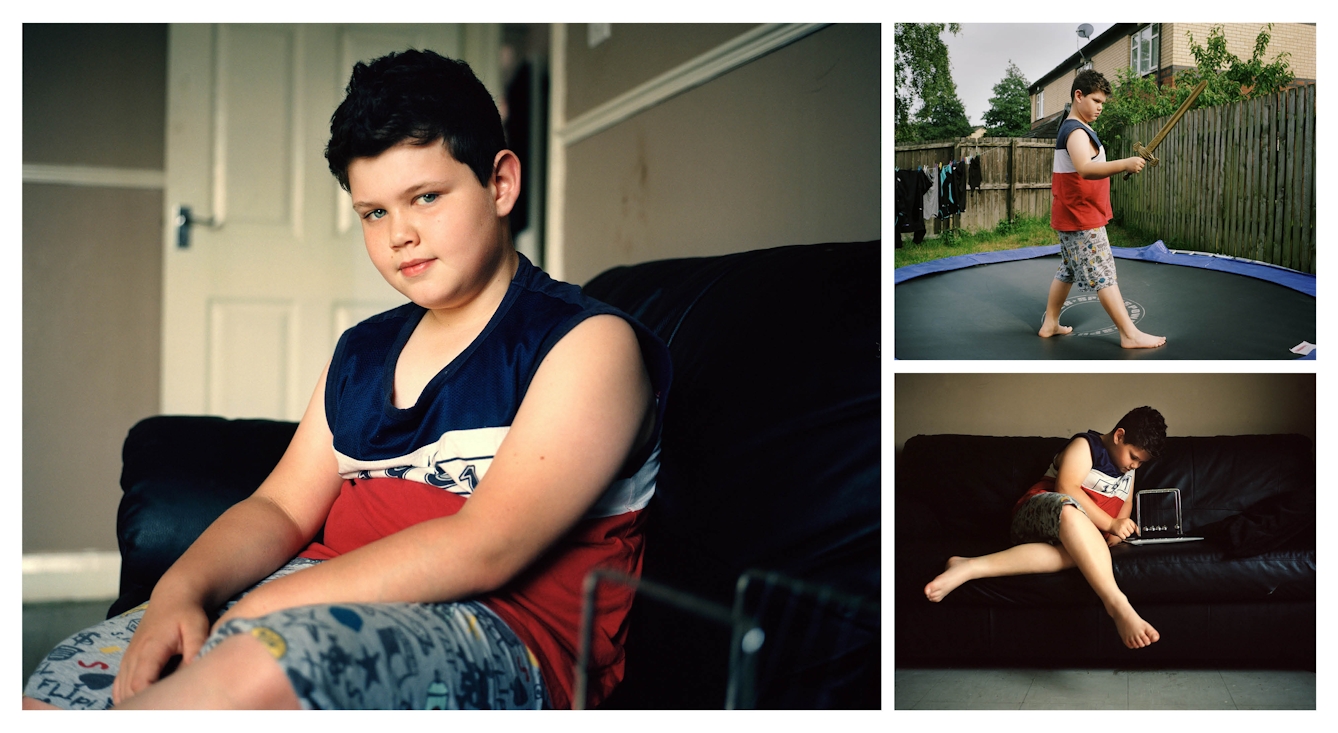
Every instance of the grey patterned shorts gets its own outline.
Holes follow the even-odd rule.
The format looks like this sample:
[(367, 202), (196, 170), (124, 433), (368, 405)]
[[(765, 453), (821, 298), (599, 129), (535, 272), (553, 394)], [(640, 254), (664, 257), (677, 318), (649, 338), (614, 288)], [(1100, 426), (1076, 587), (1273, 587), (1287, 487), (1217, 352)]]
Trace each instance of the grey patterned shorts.
[[(206, 654), (228, 636), (244, 632), (263, 642), (284, 669), (304, 709), (535, 709), (550, 706), (537, 660), (501, 619), (479, 602), (448, 603), (329, 604), (286, 609), (255, 619), (232, 618), (209, 637), (199, 654)], [(25, 686), (23, 695), (68, 709), (105, 709), (111, 707), (111, 687), (125, 649), (148, 605), (143, 605), (78, 633), (61, 643), (41, 662)], [(256, 586), (311, 566), (319, 561), (296, 558)], [(245, 592), (228, 603), (224, 610), (242, 597)]]
[(1034, 542), (1043, 542), (1051, 544), (1059, 544), (1059, 531), (1061, 510), (1066, 505), (1071, 505), (1086, 514), (1081, 505), (1072, 497), (1060, 492), (1049, 491), (1031, 497), (1014, 514), (1011, 526), (1011, 539), (1015, 545)]
[(1078, 291), (1095, 292), (1116, 284), (1116, 274), (1114, 261), (1105, 227), (1073, 232), (1058, 231), (1062, 260), (1054, 279), (1077, 285)]

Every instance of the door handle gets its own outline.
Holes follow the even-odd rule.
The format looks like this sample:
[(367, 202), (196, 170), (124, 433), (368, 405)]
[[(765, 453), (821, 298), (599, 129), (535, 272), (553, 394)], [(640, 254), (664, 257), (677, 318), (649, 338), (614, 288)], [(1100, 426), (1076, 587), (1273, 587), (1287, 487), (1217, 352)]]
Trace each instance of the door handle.
[(175, 220), (177, 248), (182, 249), (189, 248), (191, 239), (191, 227), (196, 224), (212, 228), (221, 227), (221, 223), (216, 223), (214, 218), (202, 219), (193, 216), (191, 207), (184, 205), (178, 205)]

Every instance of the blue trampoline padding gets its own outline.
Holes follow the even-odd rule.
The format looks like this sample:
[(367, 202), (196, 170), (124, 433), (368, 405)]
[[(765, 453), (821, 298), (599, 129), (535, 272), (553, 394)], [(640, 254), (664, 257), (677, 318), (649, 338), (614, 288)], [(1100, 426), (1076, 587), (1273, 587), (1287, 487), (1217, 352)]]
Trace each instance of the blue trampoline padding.
[[(1316, 276), (1262, 262), (1206, 253), (1196, 253), (1170, 250), (1159, 240), (1153, 244), (1139, 248), (1111, 247), (1114, 257), (1215, 270), (1252, 277), (1274, 283), (1314, 297), (1316, 293)], [(979, 265), (1033, 258), (1058, 254), (1060, 246), (1056, 244), (1001, 251), (956, 256), (898, 268), (894, 272), (894, 285), (917, 277)]]
[(1060, 249), (1059, 244), (1029, 247), (1019, 249), (960, 255), (902, 267), (894, 269), (894, 285), (917, 277), (979, 265), (990, 264), (1026, 259), (1058, 254)]

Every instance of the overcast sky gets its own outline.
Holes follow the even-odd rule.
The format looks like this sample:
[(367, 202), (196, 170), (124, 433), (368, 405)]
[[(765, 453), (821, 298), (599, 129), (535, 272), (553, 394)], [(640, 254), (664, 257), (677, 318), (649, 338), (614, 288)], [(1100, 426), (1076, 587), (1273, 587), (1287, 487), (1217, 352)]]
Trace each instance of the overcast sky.
[[(945, 30), (940, 36), (948, 48), (952, 75), (969, 121), (975, 126), (983, 125), (993, 87), (1003, 79), (1010, 60), (1018, 66), (1029, 84), (1033, 83), (1091, 40), (1078, 38), (1076, 30), (1082, 21), (1069, 23), (961, 23), (961, 33), (954, 35)], [(1092, 39), (1110, 27), (1113, 23), (1097, 23), (1088, 21), (1095, 28)]]

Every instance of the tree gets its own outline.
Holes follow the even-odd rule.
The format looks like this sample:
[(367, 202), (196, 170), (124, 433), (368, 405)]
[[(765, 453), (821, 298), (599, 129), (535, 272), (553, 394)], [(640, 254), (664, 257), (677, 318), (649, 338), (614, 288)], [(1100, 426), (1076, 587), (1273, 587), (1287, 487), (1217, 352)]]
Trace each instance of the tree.
[(993, 96), (989, 99), (990, 109), (983, 114), (988, 136), (1019, 137), (1030, 131), (1031, 106), (1027, 80), (1020, 70), (1010, 59), (1004, 78), (993, 87)]
[(952, 79), (947, 48), (939, 36), (945, 29), (954, 34), (960, 33), (960, 24), (929, 24), (895, 23), (894, 28), (895, 46), (894, 69), (895, 76), (894, 107), (896, 138), (900, 141), (926, 140), (965, 136), (972, 130)]
[(1295, 78), (1288, 62), (1290, 55), (1284, 51), (1268, 64), (1263, 61), (1271, 36), (1272, 24), (1267, 24), (1257, 36), (1251, 58), (1244, 61), (1228, 51), (1222, 25), (1213, 27), (1203, 45), (1199, 45), (1188, 32), (1190, 50), (1196, 61), (1196, 67), (1179, 72), (1175, 77), (1174, 84), (1160, 87), (1151, 79), (1141, 77), (1128, 68), (1121, 69), (1113, 86), (1113, 94), (1093, 126), (1101, 138), (1115, 143), (1123, 140), (1125, 128), (1143, 121), (1173, 115), (1199, 81), (1207, 80), (1208, 84), (1191, 108), (1209, 107), (1278, 93)]

